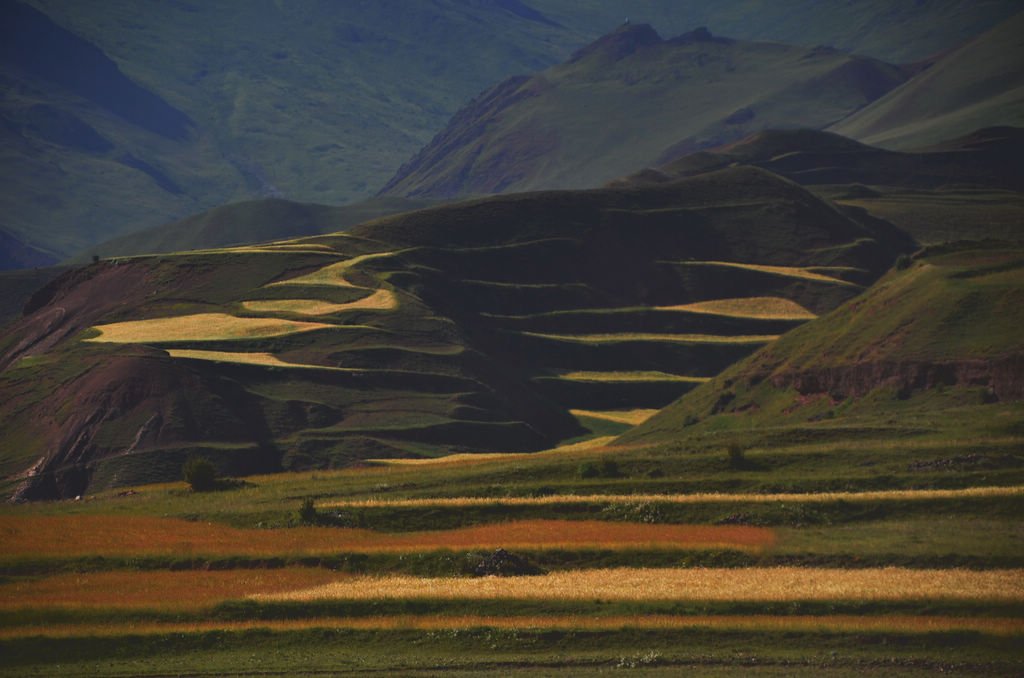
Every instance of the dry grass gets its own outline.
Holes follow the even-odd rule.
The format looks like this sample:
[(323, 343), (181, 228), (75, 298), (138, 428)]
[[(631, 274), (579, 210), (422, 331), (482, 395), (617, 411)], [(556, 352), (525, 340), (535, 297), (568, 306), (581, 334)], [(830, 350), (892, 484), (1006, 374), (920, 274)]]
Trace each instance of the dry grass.
[(853, 283), (812, 271), (805, 267), (776, 266), (720, 261), (689, 261), (685, 262), (672, 262), (681, 265), (692, 265), (697, 266), (706, 265), (753, 270), (782, 276), (826, 282), (853, 287), (861, 287)]
[(214, 524), (163, 518), (77, 515), (73, 516), (0, 516), (0, 531), (4, 536), (4, 558), (99, 556), (236, 556), (313, 555), (343, 552), (411, 552), (447, 549), (542, 548), (725, 548), (757, 551), (775, 543), (775, 530), (742, 526), (657, 525), (584, 521), (528, 520), (448, 530), (401, 533), (379, 533), (364, 529), (311, 527), (271, 530), (245, 530)]
[(996, 601), (1024, 601), (1024, 570), (914, 570), (899, 568), (860, 569), (856, 570), (785, 567), (768, 568), (728, 568), (642, 569), (622, 568), (557, 572), (533, 577), (429, 578), (403, 576), (360, 576), (293, 592), (257, 595), (252, 597), (263, 600), (372, 599), (416, 598), (451, 599), (526, 599), (651, 601), (658, 600), (727, 601), (868, 600), (950, 599)]
[(574, 409), (569, 412), (576, 417), (586, 417), (633, 425), (639, 425), (657, 413), (660, 410), (648, 409), (601, 411), (579, 410)]
[(237, 631), (256, 629), (283, 631), (325, 628), (369, 630), (384, 629), (437, 630), (484, 628), (509, 629), (578, 629), (601, 630), (634, 629), (720, 629), (810, 632), (861, 632), (865, 631), (909, 633), (972, 631), (996, 635), (1019, 635), (1024, 633), (1024, 620), (1008, 618), (973, 618), (899, 615), (855, 616), (842, 615), (816, 616), (727, 615), (717, 616), (646, 615), (612, 616), (537, 615), (533, 616), (422, 615), (397, 615), (391, 616), (309, 618), (289, 620), (267, 620), (242, 622), (126, 623), (9, 627), (0, 629), (0, 639), (43, 635), (49, 637), (75, 637), (207, 632), (216, 630)]
[(754, 343), (761, 344), (776, 340), (781, 335), (725, 335), (691, 334), (628, 333), (612, 333), (569, 335), (522, 332), (524, 335), (549, 339), (582, 343), (610, 343), (631, 341), (685, 343), (714, 343), (745, 344)]
[(204, 313), (200, 314), (122, 322), (93, 326), (102, 334), (87, 341), (122, 343), (140, 343), (170, 341), (235, 339), (273, 337), (332, 327), (327, 324), (268, 318), (243, 318), (221, 313)]
[(265, 594), (282, 593), (300, 588), (322, 585), (339, 580), (339, 573), (319, 568), (287, 568), (266, 570), (187, 571), (120, 571), (85, 573), (67, 573), (39, 579), (9, 580), (0, 583), (0, 610), (55, 608), (157, 608), (171, 610), (196, 610), (222, 601), (251, 596), (255, 590)]
[(803, 320), (817, 318), (815, 314), (791, 300), (778, 297), (748, 297), (744, 298), (721, 299), (674, 306), (660, 307), (656, 310), (674, 310), (725, 316), (743, 318), (773, 319), (780, 320)]
[(616, 436), (602, 436), (564, 445), (539, 452), (521, 453), (462, 453), (433, 458), (404, 459), (400, 458), (376, 459), (366, 459), (368, 461), (388, 466), (431, 466), (438, 465), (455, 466), (472, 465), (518, 458), (535, 458), (541, 455), (557, 455), (561, 456), (576, 453), (586, 453), (603, 452), (607, 450), (607, 445), (616, 439)]
[(700, 383), (707, 382), (709, 378), (685, 376), (656, 371), (610, 371), (606, 372), (588, 371), (574, 371), (558, 375), (559, 379), (571, 381), (598, 382), (661, 382), (668, 381), (677, 382)]
[(1006, 487), (983, 487), (954, 490), (902, 490), (859, 492), (748, 494), (706, 493), (684, 494), (574, 495), (554, 495), (539, 497), (471, 497), (369, 500), (359, 500), (323, 503), (324, 507), (417, 506), (540, 505), (574, 503), (631, 503), (642, 502), (695, 503), (724, 502), (810, 502), (833, 501), (923, 500), (1024, 495), (1024, 486)]
[(393, 292), (383, 289), (379, 289), (361, 300), (345, 303), (334, 303), (312, 299), (256, 300), (243, 302), (242, 306), (247, 310), (259, 313), (291, 313), (310, 316), (328, 315), (342, 311), (353, 310), (389, 310), (397, 307), (397, 298)]

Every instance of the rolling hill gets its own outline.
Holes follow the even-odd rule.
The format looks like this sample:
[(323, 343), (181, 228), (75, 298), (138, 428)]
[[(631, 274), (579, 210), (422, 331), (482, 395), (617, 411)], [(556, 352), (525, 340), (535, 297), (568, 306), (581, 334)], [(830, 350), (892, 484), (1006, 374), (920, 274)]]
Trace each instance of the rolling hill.
[(775, 43), (740, 41), (713, 36), (704, 28), (664, 41), (651, 26), (627, 24), (576, 53), (565, 63), (534, 75), (509, 79), (481, 95), (457, 114), (434, 140), (400, 169), (380, 193), (424, 197), (449, 197), (461, 194), (509, 192), (542, 188), (574, 188), (594, 186), (642, 166), (665, 162), (690, 152), (738, 140), (753, 132), (770, 127), (824, 127), (854, 111), (903, 82), (909, 74), (894, 66), (827, 48), (808, 48)]
[(829, 128), (837, 133), (881, 147), (902, 150), (931, 145), (947, 139), (967, 134), (979, 128), (1001, 125), (1024, 126), (1024, 13), (1020, 13), (944, 55), (925, 71), (868, 106)]
[(1018, 246), (995, 242), (979, 243), (965, 242), (924, 249), (906, 260), (860, 296), (785, 335), (689, 393), (622, 437), (621, 442), (649, 444), (730, 431), (749, 432), (756, 439), (846, 437), (867, 439), (894, 435), (898, 431), (936, 432), (969, 421), (991, 436), (1020, 433), (1020, 421), (1009, 411), (1001, 415), (997, 404), (1024, 400), (1024, 343), (1021, 339), (1024, 254)]
[(361, 458), (536, 449), (591, 431), (618, 432), (789, 329), (859, 293), (914, 243), (887, 224), (824, 202), (796, 184), (761, 169), (739, 167), (654, 186), (500, 196), (381, 218), (341, 233), (261, 245), (101, 261), (69, 272), (37, 293), (0, 341), (2, 352), (0, 434), (8, 444), (2, 466), (6, 490), (24, 498), (72, 496), (91, 489), (176, 477), (186, 456), (202, 452), (232, 474), (343, 466)]

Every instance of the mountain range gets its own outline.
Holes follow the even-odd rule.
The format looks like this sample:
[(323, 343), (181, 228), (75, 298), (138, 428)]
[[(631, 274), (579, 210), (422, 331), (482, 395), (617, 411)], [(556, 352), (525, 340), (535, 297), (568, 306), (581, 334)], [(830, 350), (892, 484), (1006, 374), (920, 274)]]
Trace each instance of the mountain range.
[(3, 265), (9, 269), (57, 262), (107, 239), (162, 225), (229, 202), (270, 197), (337, 205), (369, 197), (469, 99), (502, 78), (552, 67), (629, 16), (633, 22), (649, 22), (674, 36), (707, 24), (716, 33), (746, 40), (784, 40), (801, 45), (827, 44), (896, 63), (910, 63), (948, 49), (1009, 17), (1018, 9), (1013, 1), (989, 0), (968, 4), (929, 0), (904, 8), (878, 2), (758, 3), (757, 12), (740, 0), (713, 3), (603, 0), (599, 2), (444, 0), (430, 4), (303, 1), (287, 5), (262, 1), (242, 9), (230, 2), (140, 4), (115, 0), (86, 3), (51, 0), (2, 3), (0, 146)]

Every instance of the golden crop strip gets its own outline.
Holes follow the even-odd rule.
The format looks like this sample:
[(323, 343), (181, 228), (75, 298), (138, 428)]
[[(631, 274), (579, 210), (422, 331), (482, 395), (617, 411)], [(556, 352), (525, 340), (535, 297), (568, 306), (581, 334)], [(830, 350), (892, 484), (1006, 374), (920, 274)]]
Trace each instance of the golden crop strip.
[(568, 335), (527, 332), (522, 332), (523, 335), (542, 338), (582, 343), (611, 343), (633, 341), (683, 343), (741, 344), (754, 343), (765, 343), (776, 340), (781, 335), (726, 335), (692, 334), (627, 333), (615, 333)]
[(0, 628), (0, 639), (41, 636), (52, 637), (72, 637), (138, 635), (265, 629), (273, 631), (287, 631), (311, 629), (342, 629), (375, 630), (394, 629), (431, 630), (487, 628), (515, 630), (550, 629), (614, 630), (623, 629), (701, 629), (812, 632), (866, 632), (916, 633), (970, 631), (996, 635), (1024, 635), (1024, 619), (894, 615), (864, 616), (843, 615), (813, 616), (733, 615), (710, 616), (655, 615), (619, 616), (541, 615), (532, 616), (408, 615), (357, 617), (325, 617), (288, 620), (267, 620), (236, 622), (132, 623), (98, 623), (10, 627)]
[(337, 326), (328, 324), (269, 318), (244, 318), (221, 313), (203, 313), (198, 314), (131, 321), (93, 326), (102, 334), (86, 341), (122, 343), (139, 343), (194, 340), (222, 340), (246, 338), (259, 338), (281, 336)]
[(310, 316), (328, 315), (342, 311), (353, 310), (389, 310), (397, 307), (397, 299), (393, 292), (383, 289), (379, 289), (366, 297), (352, 302), (342, 303), (334, 303), (313, 299), (256, 300), (242, 302), (242, 306), (247, 310), (259, 313), (292, 313)]
[(716, 266), (736, 268), (764, 272), (788, 277), (815, 280), (854, 287), (861, 286), (834, 277), (828, 276), (809, 270), (805, 267), (774, 266), (722, 261), (687, 261), (685, 262), (670, 262), (679, 265), (704, 266)]
[(566, 571), (527, 577), (423, 578), (408, 576), (361, 576), (347, 578), (334, 583), (291, 592), (253, 595), (258, 600), (393, 599), (397, 598), (575, 600), (655, 601), (659, 600), (706, 601), (888, 600), (943, 599), (998, 601), (1024, 601), (1024, 570), (917, 570), (900, 568), (844, 569), (775, 567), (771, 568), (684, 568), (662, 569), (624, 568)]
[(318, 505), (324, 507), (423, 506), (541, 505), (575, 503), (622, 503), (659, 502), (688, 504), (695, 503), (740, 502), (762, 503), (777, 502), (805, 502), (915, 500), (1016, 496), (1024, 496), (1024, 486), (983, 487), (954, 490), (902, 490), (858, 492), (790, 493), (767, 494), (717, 493), (671, 494), (590, 495), (552, 495), (540, 497), (452, 497), (409, 499), (383, 499), (338, 501), (326, 502)]
[(279, 367), (295, 368), (352, 373), (362, 373), (366, 371), (356, 368), (342, 368), (284, 362), (273, 354), (262, 352), (230, 352), (206, 350), (182, 349), (167, 349), (167, 353), (173, 358), (191, 359)]
[(790, 299), (778, 297), (746, 297), (742, 298), (719, 299), (674, 306), (656, 307), (656, 310), (679, 311), (743, 318), (786, 320), (804, 320), (816, 318), (815, 314)]
[(598, 372), (594, 371), (575, 371), (558, 375), (558, 379), (570, 381), (619, 382), (676, 382), (703, 383), (710, 380), (710, 378), (679, 375), (656, 371), (635, 371), (631, 372), (621, 371)]
[(312, 285), (356, 287), (344, 277), (350, 268), (362, 262), (375, 258), (386, 257), (395, 254), (395, 252), (383, 252), (362, 255), (329, 265), (306, 275), (273, 283), (268, 286), (291, 285)]
[(136, 556), (183, 556), (188, 557), (241, 555), (257, 557), (288, 555), (323, 555), (342, 552), (378, 553), (383, 552), (407, 553), (430, 550), (516, 548), (525, 549), (566, 548), (599, 548), (612, 549), (661, 548), (695, 549), (716, 548), (757, 551), (773, 544), (777, 538), (773, 529), (739, 526), (646, 524), (594, 521), (524, 520), (453, 529), (402, 533), (383, 533), (365, 529), (308, 527), (270, 530), (244, 530), (211, 523), (196, 523), (172, 518), (73, 515), (69, 516), (0, 516), (0, 533), (4, 538), (4, 550), (0, 560), (23, 557)]
[(633, 425), (639, 425), (657, 413), (660, 410), (648, 409), (605, 411), (577, 410), (569, 410), (573, 416), (580, 417), (586, 417)]

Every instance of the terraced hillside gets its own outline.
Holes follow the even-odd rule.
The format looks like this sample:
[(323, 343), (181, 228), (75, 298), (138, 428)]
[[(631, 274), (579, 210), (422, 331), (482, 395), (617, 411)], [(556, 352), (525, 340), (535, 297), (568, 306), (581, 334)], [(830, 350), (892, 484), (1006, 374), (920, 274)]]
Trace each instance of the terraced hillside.
[(866, 426), (874, 436), (888, 428), (913, 430), (940, 410), (951, 420), (988, 422), (987, 436), (1019, 435), (1020, 421), (1013, 404), (1024, 398), (1024, 341), (1021, 337), (1024, 254), (1018, 246), (988, 242), (940, 246), (924, 249), (859, 296), (828, 314), (797, 329), (714, 378), (625, 435), (623, 441), (648, 443), (739, 430), (751, 436), (785, 435), (826, 437)]
[(345, 233), (255, 246), (103, 261), (68, 273), (36, 294), (2, 340), (4, 405), (0, 430), (10, 444), (2, 461), (7, 490), (21, 497), (74, 496), (86, 490), (176, 477), (186, 456), (202, 452), (232, 474), (346, 465), (361, 458), (538, 449), (588, 432), (614, 434), (787, 330), (859, 293), (913, 243), (885, 223), (835, 208), (785, 179), (756, 168), (736, 168), (658, 186), (516, 195), (438, 207), (370, 222)]

